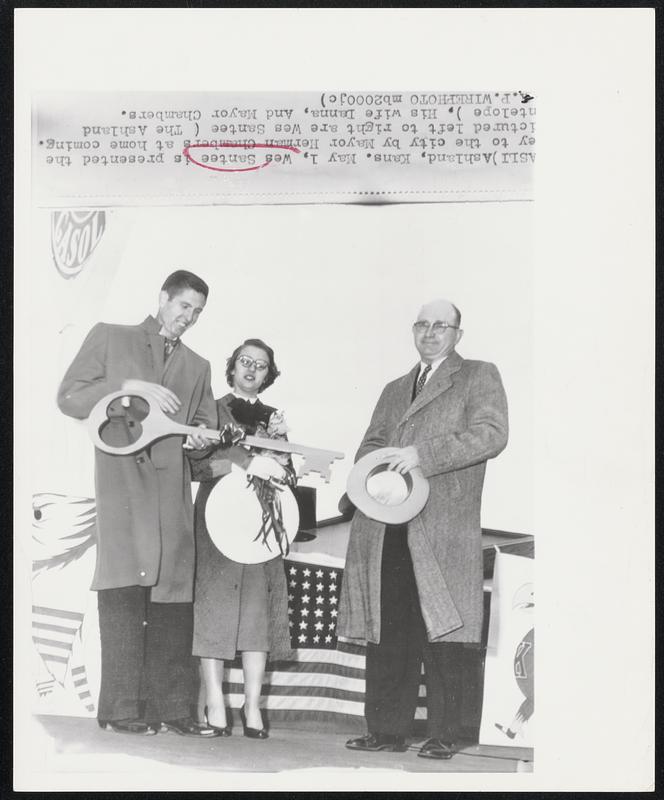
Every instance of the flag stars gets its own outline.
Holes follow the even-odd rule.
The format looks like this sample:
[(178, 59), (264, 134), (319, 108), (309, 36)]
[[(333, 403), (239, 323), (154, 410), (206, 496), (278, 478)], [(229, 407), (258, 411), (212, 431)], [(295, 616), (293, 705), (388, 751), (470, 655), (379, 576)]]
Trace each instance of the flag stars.
[(297, 648), (331, 649), (337, 645), (337, 624), (339, 601), (343, 571), (313, 564), (297, 564), (291, 567), (291, 563), (286, 563), (286, 573), (288, 604), (288, 625), (292, 647)]

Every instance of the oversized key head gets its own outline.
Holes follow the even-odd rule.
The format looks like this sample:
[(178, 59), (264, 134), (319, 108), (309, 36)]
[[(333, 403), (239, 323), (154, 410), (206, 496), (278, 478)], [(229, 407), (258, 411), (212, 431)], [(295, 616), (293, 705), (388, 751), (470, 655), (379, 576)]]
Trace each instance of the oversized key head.
[[(147, 393), (135, 390), (129, 392), (121, 390), (105, 396), (94, 406), (87, 420), (87, 428), (94, 445), (103, 452), (114, 455), (126, 455), (141, 451), (154, 441), (165, 436), (177, 434), (184, 435), (194, 432), (201, 433), (201, 428), (184, 425), (169, 418), (159, 407), (157, 400)], [(218, 439), (218, 432), (210, 431), (210, 435)]]

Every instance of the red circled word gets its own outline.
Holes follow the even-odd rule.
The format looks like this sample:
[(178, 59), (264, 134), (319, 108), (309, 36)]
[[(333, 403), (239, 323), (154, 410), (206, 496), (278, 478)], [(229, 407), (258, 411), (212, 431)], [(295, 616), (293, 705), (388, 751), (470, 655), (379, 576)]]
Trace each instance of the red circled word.
[[(213, 166), (209, 163), (203, 163), (195, 158), (191, 153), (192, 150), (206, 148), (218, 149), (233, 148), (243, 148), (247, 150), (251, 150), (259, 148), (264, 149), (286, 150), (296, 154), (302, 152), (294, 146), (263, 143), (206, 143), (204, 144), (193, 144), (186, 147), (182, 151), (184, 156), (190, 161), (200, 167), (214, 171), (225, 172), (245, 172), (258, 170), (268, 166), (273, 163), (282, 163), (283, 157), (278, 155), (267, 158), (263, 163), (255, 164), (245, 167), (239, 167)], [(209, 159), (220, 160), (224, 164), (226, 160), (223, 153), (219, 156), (210, 156)]]

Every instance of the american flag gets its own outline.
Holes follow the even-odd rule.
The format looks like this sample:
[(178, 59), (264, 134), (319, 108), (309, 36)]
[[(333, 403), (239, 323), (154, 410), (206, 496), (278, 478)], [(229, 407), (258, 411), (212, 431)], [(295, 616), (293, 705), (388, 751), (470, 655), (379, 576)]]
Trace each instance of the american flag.
[[(283, 561), (288, 587), (288, 607), (291, 644), (296, 654), (293, 660), (268, 662), (263, 689), (263, 705), (268, 711), (270, 721), (276, 723), (282, 721), (297, 722), (300, 727), (364, 733), (365, 647), (338, 640), (336, 635), (340, 592), (343, 578), (343, 561), (324, 554), (306, 554), (307, 561), (302, 560), (303, 555), (291, 553), (291, 557)], [(230, 663), (225, 675), (225, 691), (231, 708), (240, 708), (244, 701), (241, 659)], [(415, 714), (418, 719), (426, 717), (424, 684), (420, 689), (420, 706)]]

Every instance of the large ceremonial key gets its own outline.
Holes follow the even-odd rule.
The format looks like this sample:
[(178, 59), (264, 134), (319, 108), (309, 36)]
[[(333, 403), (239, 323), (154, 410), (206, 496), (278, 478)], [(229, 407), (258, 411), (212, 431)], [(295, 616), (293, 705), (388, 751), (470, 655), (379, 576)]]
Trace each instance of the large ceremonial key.
[[(154, 441), (165, 436), (197, 434), (214, 441), (221, 441), (222, 431), (178, 423), (166, 415), (159, 407), (155, 398), (147, 393), (135, 390), (129, 392), (121, 390), (105, 396), (94, 406), (87, 420), (88, 432), (94, 444), (99, 450), (112, 455), (128, 455), (144, 449)], [(316, 471), (326, 482), (330, 481), (332, 461), (345, 458), (343, 453), (312, 448), (286, 441), (254, 436), (243, 436), (240, 440), (244, 444), (264, 449), (301, 455), (303, 459), (297, 478)], [(122, 424), (112, 424), (115, 419)]]

